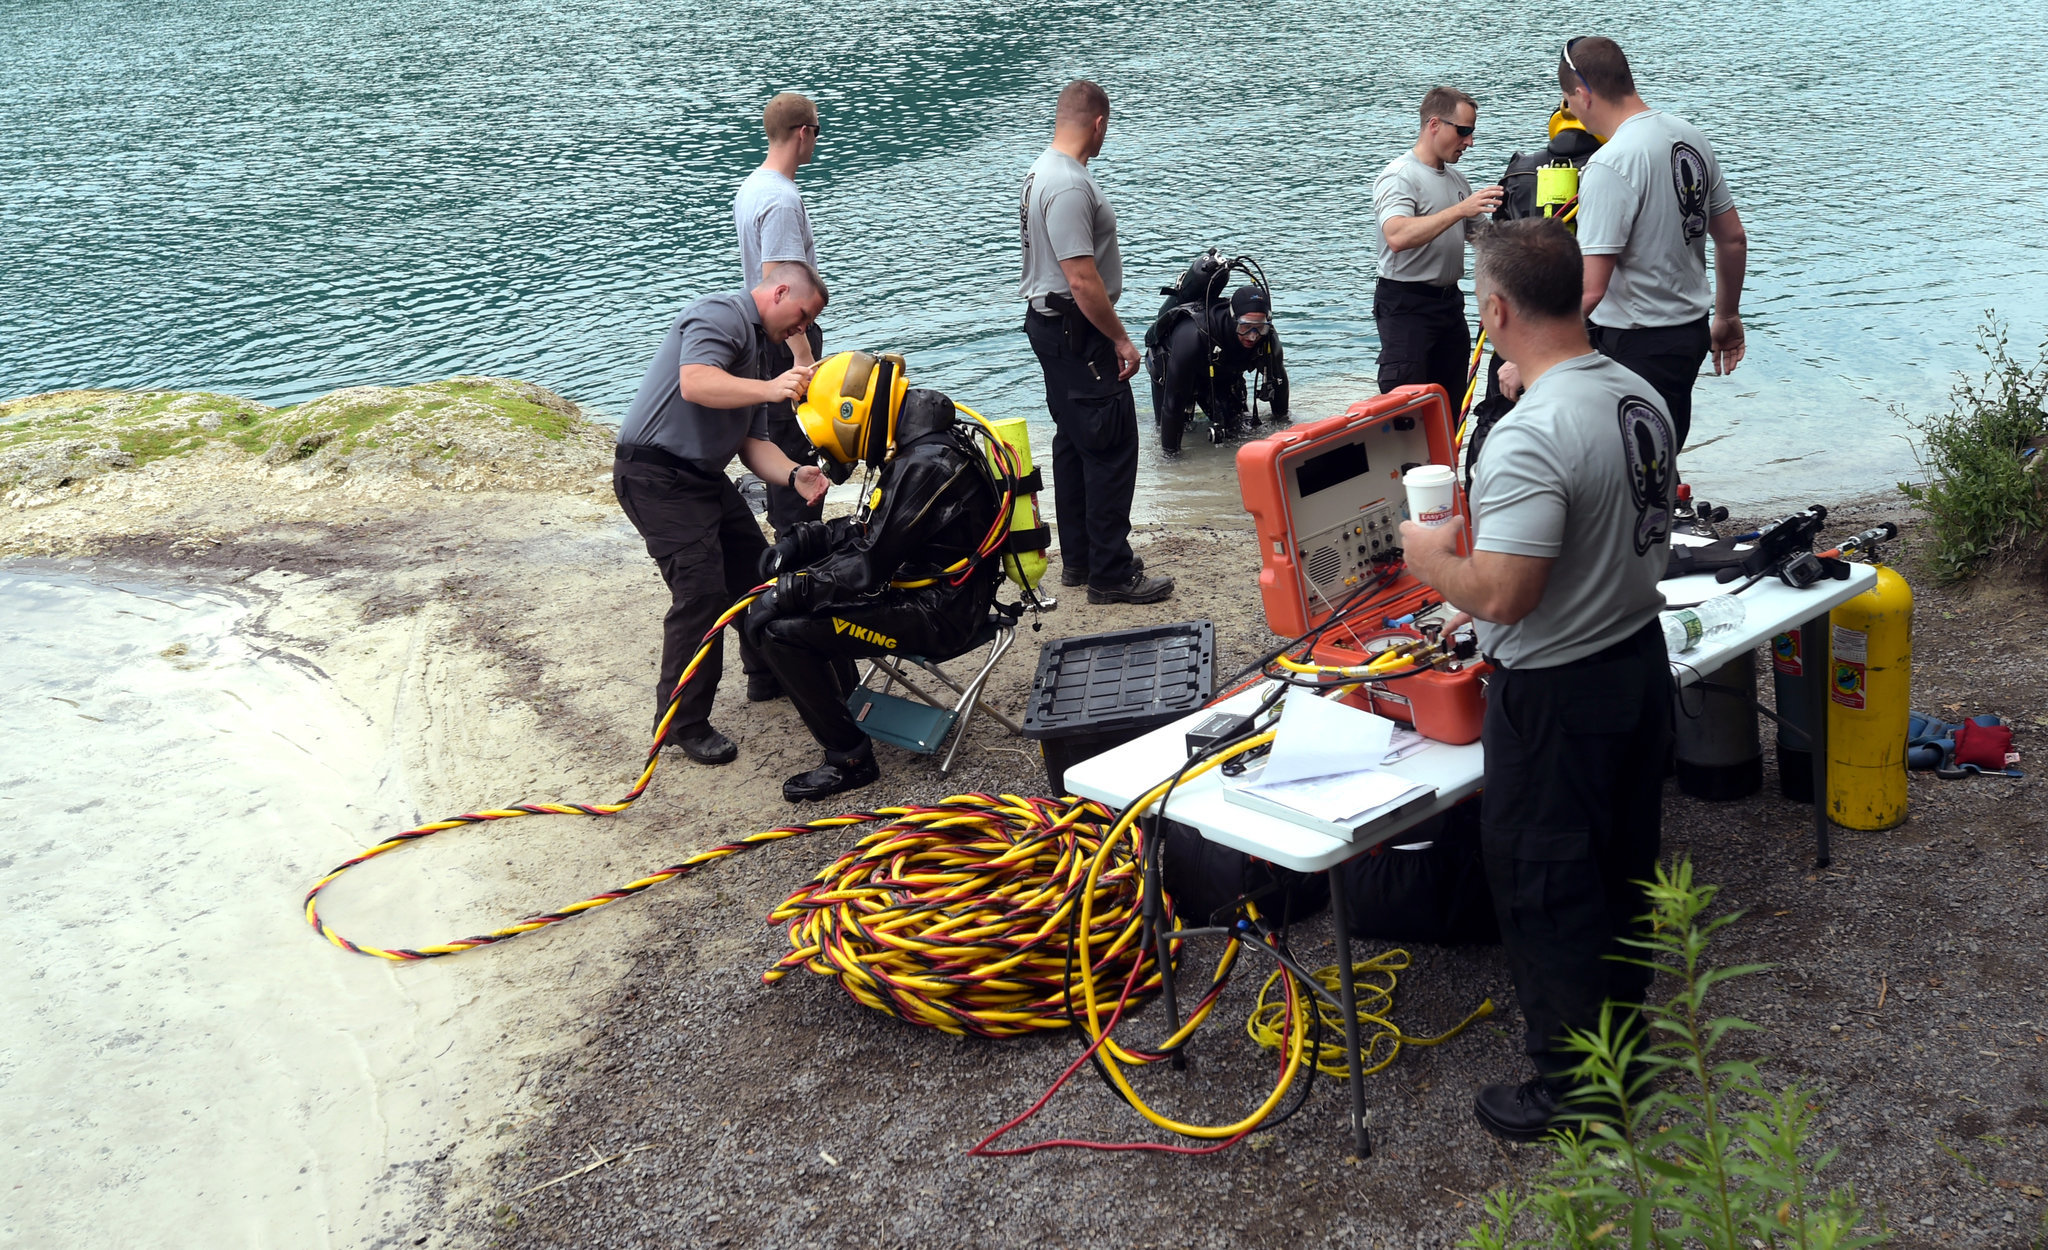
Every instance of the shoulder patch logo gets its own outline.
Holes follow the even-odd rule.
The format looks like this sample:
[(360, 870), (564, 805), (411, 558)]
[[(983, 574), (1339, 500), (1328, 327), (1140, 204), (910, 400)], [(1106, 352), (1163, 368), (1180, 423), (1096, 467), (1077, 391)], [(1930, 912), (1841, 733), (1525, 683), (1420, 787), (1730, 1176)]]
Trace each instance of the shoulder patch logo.
[(1675, 480), (1675, 437), (1669, 420), (1647, 400), (1633, 395), (1622, 398), (1618, 405), (1618, 421), (1632, 502), (1636, 511), (1633, 533), (1634, 551), (1639, 556), (1647, 553), (1652, 546), (1669, 540)]
[(1028, 261), (1030, 250), (1029, 217), (1032, 191), (1035, 183), (1035, 171), (1027, 174), (1023, 184), (1020, 199), (1019, 216), (1021, 245)]
[(1706, 234), (1708, 195), (1708, 174), (1706, 162), (1698, 150), (1685, 142), (1677, 142), (1671, 148), (1672, 177), (1681, 215), (1684, 239), (1689, 245)]

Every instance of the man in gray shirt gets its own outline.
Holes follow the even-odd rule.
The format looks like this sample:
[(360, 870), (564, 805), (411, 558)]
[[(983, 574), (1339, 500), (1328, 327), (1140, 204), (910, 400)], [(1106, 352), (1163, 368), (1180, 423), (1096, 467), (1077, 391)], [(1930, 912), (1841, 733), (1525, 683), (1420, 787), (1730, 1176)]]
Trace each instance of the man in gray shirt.
[(1482, 730), (1486, 774), (1481, 809), (1481, 849), (1537, 1075), (1519, 1086), (1490, 1085), (1479, 1090), (1474, 1111), (1487, 1130), (1512, 1140), (1538, 1140), (1556, 1118), (1577, 1059), (1561, 1045), (1569, 1030), (1596, 1030), (1604, 1002), (1639, 1005), (1650, 980), (1645, 969), (1614, 961), (1649, 906), (1638, 882), (1650, 877), (1660, 848), (1662, 776), (1672, 741), (1672, 685), (1658, 620), (1674, 489), (1676, 438), (1661, 400), (1637, 375), (1592, 350), (1581, 319), (1583, 257), (1568, 230), (1549, 220), (1522, 220), (1493, 228), (1480, 237), (1476, 287), (1482, 327), (1527, 382), (1521, 401), (1496, 424), (1482, 451), (1473, 492), (1474, 537), (1469, 558), (1455, 554), (1462, 523), (1428, 529), (1407, 521), (1401, 530), (1409, 570), (1478, 621), (1480, 647), (1494, 662)]
[[(1682, 447), (1691, 425), (1691, 393), (1702, 362), (1711, 354), (1716, 375), (1732, 372), (1746, 353), (1739, 304), (1746, 269), (1747, 237), (1710, 143), (1690, 122), (1649, 108), (1638, 94), (1627, 59), (1614, 40), (1586, 36), (1568, 42), (1557, 73), (1571, 110), (1594, 132), (1609, 137), (1583, 171), (1576, 227), (1585, 265), (1583, 308), (1593, 325), (1593, 346), (1643, 376), (1667, 402)], [(1709, 290), (1705, 243), (1714, 240), (1715, 282)]]
[(1444, 388), (1454, 411), (1463, 399), (1471, 341), (1459, 282), (1463, 275), (1465, 245), (1477, 217), (1498, 207), (1503, 191), (1491, 185), (1475, 193), (1455, 165), (1474, 142), (1477, 103), (1464, 92), (1440, 85), (1427, 93), (1420, 106), (1421, 130), (1413, 147), (1388, 164), (1374, 184), (1374, 211), (1381, 230), (1373, 308), (1381, 343), (1377, 377), (1382, 394), (1402, 385), (1434, 383)]
[[(800, 262), (819, 269), (810, 220), (794, 179), (799, 168), (814, 157), (821, 128), (815, 104), (803, 95), (783, 92), (772, 98), (763, 111), (763, 125), (769, 145), (764, 162), (740, 184), (732, 206), (746, 289), (751, 290), (785, 263)], [(772, 480), (767, 483), (767, 518), (779, 537), (801, 522), (819, 520), (824, 503), (809, 504), (797, 493)], [(785, 342), (771, 343), (767, 367), (771, 376), (795, 366), (811, 367), (822, 356), (822, 332), (814, 323)], [(767, 405), (769, 437), (790, 458), (807, 463), (815, 456), (787, 402)], [(749, 698), (755, 702), (775, 697), (781, 692), (771, 674), (761, 673), (749, 677)]]
[[(614, 469), (614, 492), (671, 592), (655, 699), (658, 730), (683, 670), (717, 616), (758, 582), (758, 556), (768, 548), (756, 520), (725, 471), (736, 454), (760, 478), (799, 492), (807, 502), (821, 501), (829, 482), (816, 465), (796, 463), (769, 439), (765, 406), (804, 398), (812, 370), (803, 366), (770, 373), (771, 348), (810, 325), (829, 299), (823, 283), (807, 262), (792, 261), (751, 291), (700, 297), (670, 324), (620, 429)], [(737, 757), (737, 747), (709, 723), (721, 670), (721, 637), (678, 700), (665, 737), (701, 764), (724, 764)], [(743, 643), (743, 668), (750, 674), (769, 670)]]
[(1172, 595), (1172, 578), (1146, 575), (1128, 541), (1138, 459), (1138, 429), (1130, 380), (1141, 358), (1114, 309), (1123, 287), (1116, 216), (1085, 166), (1101, 150), (1109, 119), (1108, 95), (1095, 82), (1073, 80), (1058, 99), (1053, 142), (1033, 165), (1023, 184), (1019, 207), (1022, 272), (1019, 291), (1027, 306), (1024, 329), (1044, 374), (1048, 407), (1054, 421), (1053, 482), (1064, 586), (1087, 586), (1089, 603), (1154, 603)]

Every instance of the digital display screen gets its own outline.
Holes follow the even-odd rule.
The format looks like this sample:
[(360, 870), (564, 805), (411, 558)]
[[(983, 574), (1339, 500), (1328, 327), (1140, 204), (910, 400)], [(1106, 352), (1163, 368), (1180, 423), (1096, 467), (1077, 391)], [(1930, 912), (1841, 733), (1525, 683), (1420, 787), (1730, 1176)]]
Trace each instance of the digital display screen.
[(1363, 442), (1354, 442), (1337, 447), (1303, 461), (1295, 471), (1298, 493), (1304, 498), (1366, 474), (1369, 470), (1367, 454)]

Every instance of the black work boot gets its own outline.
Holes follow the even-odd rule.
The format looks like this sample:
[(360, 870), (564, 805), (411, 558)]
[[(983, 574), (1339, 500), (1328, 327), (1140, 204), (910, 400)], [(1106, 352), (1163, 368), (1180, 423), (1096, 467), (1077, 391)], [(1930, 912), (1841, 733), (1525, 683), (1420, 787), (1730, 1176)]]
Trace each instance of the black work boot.
[(785, 799), (792, 802), (821, 799), (869, 785), (878, 780), (881, 775), (870, 744), (865, 744), (853, 752), (843, 753), (828, 751), (826, 761), (818, 767), (786, 779), (782, 788)]
[(1518, 1086), (1492, 1084), (1482, 1087), (1475, 1098), (1474, 1112), (1483, 1127), (1496, 1136), (1510, 1141), (1529, 1142), (1541, 1140), (1555, 1128), (1569, 1127), (1574, 1121), (1561, 1113), (1563, 1087), (1542, 1076), (1536, 1076)]
[(681, 748), (686, 755), (697, 763), (714, 766), (728, 764), (737, 758), (738, 748), (731, 740), (707, 724), (689, 732), (687, 738), (672, 729), (667, 741)]
[(771, 701), (784, 697), (785, 692), (778, 678), (772, 672), (758, 672), (747, 674), (746, 700), (751, 703), (758, 703)]
[(1142, 568), (1137, 568), (1127, 579), (1114, 585), (1105, 586), (1090, 582), (1087, 593), (1088, 602), (1095, 605), (1116, 604), (1150, 604), (1163, 601), (1172, 595), (1175, 585), (1173, 578), (1166, 576), (1147, 577)]
[[(1088, 585), (1087, 574), (1071, 565), (1062, 564), (1060, 583), (1063, 587), (1073, 588)], [(1142, 557), (1134, 556), (1132, 563), (1134, 572), (1142, 574), (1145, 565)]]

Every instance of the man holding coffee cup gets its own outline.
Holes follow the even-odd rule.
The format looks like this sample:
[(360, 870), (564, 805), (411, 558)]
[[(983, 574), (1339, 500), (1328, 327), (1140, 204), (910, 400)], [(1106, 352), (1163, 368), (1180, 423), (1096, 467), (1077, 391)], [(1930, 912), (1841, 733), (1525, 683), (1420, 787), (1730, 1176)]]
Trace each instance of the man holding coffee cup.
[(1456, 517), (1434, 528), (1411, 519), (1400, 528), (1409, 570), (1476, 620), (1481, 648), (1494, 664), (1482, 733), (1487, 770), (1482, 803), (1482, 852), (1536, 1070), (1533, 1080), (1480, 1089), (1474, 1111), (1488, 1131), (1512, 1140), (1540, 1139), (1563, 1109), (1575, 1060), (1562, 1046), (1567, 1031), (1596, 1029), (1603, 1001), (1639, 1005), (1649, 982), (1646, 970), (1612, 960), (1649, 906), (1637, 882), (1650, 877), (1659, 852), (1663, 766), (1672, 744), (1672, 688), (1658, 620), (1675, 476), (1676, 439), (1664, 400), (1639, 376), (1592, 349), (1581, 316), (1583, 257), (1570, 233), (1547, 219), (1492, 226), (1477, 239), (1476, 291), (1483, 329), (1524, 380), (1525, 394), (1489, 435), (1474, 481), (1472, 554), (1457, 554), (1464, 523)]

